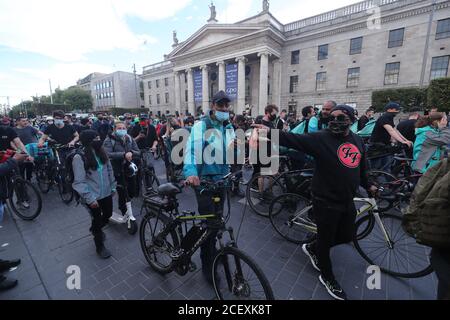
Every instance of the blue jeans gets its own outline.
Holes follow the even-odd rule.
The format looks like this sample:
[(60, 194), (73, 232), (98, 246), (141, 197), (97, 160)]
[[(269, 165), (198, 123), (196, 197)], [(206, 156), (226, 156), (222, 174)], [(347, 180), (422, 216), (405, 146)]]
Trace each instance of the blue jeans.
[(0, 200), (0, 224), (3, 220), (4, 212), (4, 205)]
[(383, 157), (375, 158), (370, 160), (370, 169), (373, 170), (379, 170), (387, 172), (391, 172), (391, 167), (394, 157), (393, 155), (388, 155)]

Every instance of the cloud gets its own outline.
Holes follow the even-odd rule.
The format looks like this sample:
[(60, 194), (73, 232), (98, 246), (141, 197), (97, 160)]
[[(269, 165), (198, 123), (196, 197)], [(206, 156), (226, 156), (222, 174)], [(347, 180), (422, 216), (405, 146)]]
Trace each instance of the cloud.
[(284, 24), (292, 22), (330, 11), (336, 9), (352, 4), (360, 2), (356, 0), (344, 0), (322, 1), (298, 0), (284, 0), (282, 1), (271, 1), (270, 6), (270, 10), (273, 15)]
[(63, 89), (76, 84), (77, 80), (83, 78), (93, 72), (110, 73), (114, 71), (112, 67), (97, 64), (79, 62), (75, 63), (57, 63), (46, 69), (36, 68), (13, 68), (9, 74), (0, 74), (0, 96), (10, 96), (11, 105), (19, 103), (21, 99), (30, 99), (31, 96), (39, 95), (49, 95), (49, 80), (51, 78), (53, 90), (59, 86)]
[(252, 9), (253, 0), (227, 0), (227, 4), (224, 10), (216, 7), (216, 11), (218, 12), (218, 17), (219, 23), (233, 23), (244, 19), (249, 17)]
[(155, 0), (72, 0), (68, 1), (56, 0), (17, 0), (17, 1), (0, 1), (0, 44), (17, 50), (38, 53), (62, 61), (78, 61), (84, 59), (86, 54), (91, 52), (124, 49), (134, 52), (143, 48), (144, 42), (152, 44), (158, 42), (155, 37), (145, 34), (136, 34), (128, 27), (126, 17), (136, 17), (149, 21), (161, 20), (172, 16), (189, 4), (192, 0), (173, 0), (164, 2)]

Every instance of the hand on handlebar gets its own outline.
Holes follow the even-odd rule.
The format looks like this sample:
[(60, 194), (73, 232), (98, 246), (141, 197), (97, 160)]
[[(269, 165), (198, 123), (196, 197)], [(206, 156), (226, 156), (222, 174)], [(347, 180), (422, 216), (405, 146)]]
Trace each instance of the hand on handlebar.
[(186, 185), (196, 187), (200, 186), (200, 180), (198, 176), (191, 176), (187, 178), (185, 182)]
[(29, 157), (28, 154), (20, 153), (15, 153), (13, 157), (13, 159), (14, 159), (19, 162), (23, 162), (24, 161)]
[(379, 190), (375, 185), (372, 185), (372, 187), (371, 185), (367, 191), (370, 194), (368, 195), (375, 196), (376, 196)]

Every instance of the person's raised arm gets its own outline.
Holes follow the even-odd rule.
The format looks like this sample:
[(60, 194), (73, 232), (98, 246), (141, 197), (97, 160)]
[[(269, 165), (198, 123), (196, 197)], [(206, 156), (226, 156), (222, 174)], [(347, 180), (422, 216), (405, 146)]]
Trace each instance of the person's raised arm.
[(412, 142), (407, 140), (394, 128), (390, 125), (388, 124), (386, 124), (382, 127), (388, 132), (392, 139), (400, 143), (408, 145), (410, 147), (412, 147)]

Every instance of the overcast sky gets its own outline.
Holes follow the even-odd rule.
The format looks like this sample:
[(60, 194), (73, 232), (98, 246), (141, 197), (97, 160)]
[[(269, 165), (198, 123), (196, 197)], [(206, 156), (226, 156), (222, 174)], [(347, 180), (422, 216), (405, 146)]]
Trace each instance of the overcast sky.
[[(142, 67), (163, 60), (163, 55), (171, 51), (172, 31), (177, 29), (179, 41), (183, 41), (204, 25), (209, 17), (209, 0), (22, 0), (0, 0), (0, 104), (6, 104), (6, 96), (10, 96), (11, 105), (36, 95), (49, 95), (48, 79), (52, 80), (53, 90), (57, 87), (66, 88), (92, 72), (132, 71), (132, 67), (135, 62), (138, 73), (142, 73)], [(325, 1), (297, 0), (270, 0), (270, 9), (273, 15), (284, 24), (357, 2), (353, 0), (329, 0)], [(262, 0), (215, 0), (219, 23), (232, 23), (259, 13), (262, 9)]]

